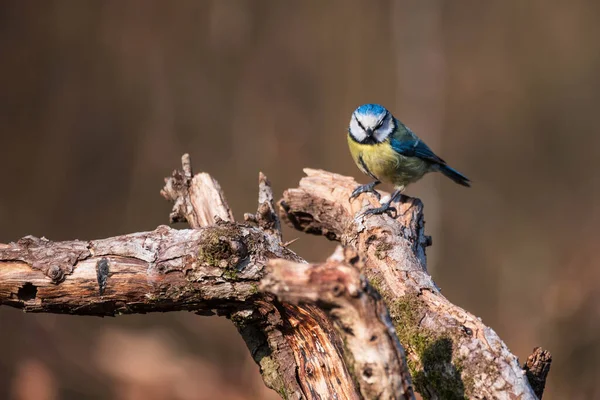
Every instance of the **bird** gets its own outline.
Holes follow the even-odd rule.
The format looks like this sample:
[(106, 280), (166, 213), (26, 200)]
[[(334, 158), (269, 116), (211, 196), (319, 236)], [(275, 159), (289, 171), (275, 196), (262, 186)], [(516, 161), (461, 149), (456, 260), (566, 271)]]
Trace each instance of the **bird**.
[(392, 184), (395, 189), (388, 201), (379, 207), (368, 209), (363, 213), (376, 215), (397, 210), (390, 205), (399, 198), (407, 185), (416, 182), (429, 172), (440, 172), (458, 184), (463, 186), (470, 187), (470, 179), (448, 165), (443, 159), (438, 156), (415, 134), (403, 123), (397, 119), (384, 107), (378, 104), (362, 104), (352, 114), (348, 130), (347, 140), (352, 157), (359, 169), (365, 174), (372, 178), (372, 182), (356, 187), (348, 199), (351, 201), (363, 193), (372, 192), (380, 201), (380, 195), (374, 188), (382, 182)]

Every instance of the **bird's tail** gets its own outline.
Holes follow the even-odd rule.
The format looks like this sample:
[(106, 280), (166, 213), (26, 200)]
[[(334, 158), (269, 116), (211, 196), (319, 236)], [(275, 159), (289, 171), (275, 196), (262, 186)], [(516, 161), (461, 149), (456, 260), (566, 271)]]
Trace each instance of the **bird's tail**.
[(446, 176), (458, 184), (468, 187), (470, 187), (470, 180), (466, 177), (454, 169), (452, 168), (447, 165), (439, 165), (439, 170)]

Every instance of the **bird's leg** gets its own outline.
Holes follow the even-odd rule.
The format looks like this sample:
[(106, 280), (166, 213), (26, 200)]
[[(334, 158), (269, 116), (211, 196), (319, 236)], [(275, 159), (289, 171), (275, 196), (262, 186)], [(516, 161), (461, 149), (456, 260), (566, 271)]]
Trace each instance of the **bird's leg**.
[(402, 187), (393, 192), (388, 202), (387, 202), (380, 207), (376, 208), (369, 209), (364, 212), (363, 215), (377, 215), (392, 211), (395, 213), (397, 212), (396, 208), (391, 206), (391, 204), (399, 199), (401, 195), (404, 188)]
[(375, 180), (375, 181), (370, 183), (358, 186), (352, 193), (349, 198), (349, 201), (351, 201), (358, 196), (363, 193), (370, 192), (374, 194), (377, 198), (379, 200), (381, 196), (374, 188), (375, 188), (375, 186), (381, 183), (379, 180)]

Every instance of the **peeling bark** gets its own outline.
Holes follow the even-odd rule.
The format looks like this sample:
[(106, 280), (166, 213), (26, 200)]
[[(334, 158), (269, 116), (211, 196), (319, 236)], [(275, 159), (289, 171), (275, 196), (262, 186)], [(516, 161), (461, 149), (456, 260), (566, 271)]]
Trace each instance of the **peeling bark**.
[[(296, 303), (314, 303), (324, 309), (333, 320), (345, 345), (346, 362), (353, 372), (363, 398), (404, 399), (413, 399), (414, 395), (403, 349), (396, 336), (391, 320), (383, 302), (377, 293), (355, 267), (347, 264), (344, 260), (332, 260), (320, 265), (301, 264), (283, 260), (274, 260), (269, 263), (269, 272), (262, 281), (262, 288), (276, 295), (280, 300)], [(324, 351), (320, 346), (315, 351)]]

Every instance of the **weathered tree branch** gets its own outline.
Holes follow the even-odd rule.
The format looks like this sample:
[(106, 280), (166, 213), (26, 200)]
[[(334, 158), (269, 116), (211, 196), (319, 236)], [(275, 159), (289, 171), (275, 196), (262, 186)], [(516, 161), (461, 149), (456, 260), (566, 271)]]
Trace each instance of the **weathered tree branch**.
[[(225, 313), (234, 302), (244, 302), (256, 296), (258, 281), (267, 260), (274, 254), (286, 257), (285, 249), (270, 245), (258, 229), (226, 223), (196, 230), (175, 230), (163, 225), (152, 231), (89, 241), (52, 242), (42, 238), (26, 237), (15, 243), (0, 246), (0, 302), (32, 312), (51, 312), (100, 316), (140, 312), (189, 310), (209, 312), (214, 309)], [(104, 281), (102, 293), (99, 281)], [(238, 279), (230, 279), (234, 273)], [(104, 272), (98, 271), (102, 265)]]
[[(319, 171), (307, 170), (309, 177), (302, 180), (299, 188), (287, 191), (281, 204), (285, 211), (281, 214), (298, 229), (339, 240), (346, 246), (343, 257), (336, 256), (323, 264), (309, 265), (282, 244), (279, 219), (274, 208), (272, 191), (264, 174), (259, 176), (259, 205), (256, 214), (247, 214), (244, 219), (257, 225), (236, 224), (218, 183), (207, 174), (193, 175), (188, 155), (182, 158), (183, 171), (175, 171), (160, 193), (174, 204), (171, 221), (189, 223), (194, 229), (175, 230), (163, 225), (152, 231), (90, 241), (53, 242), (29, 236), (9, 245), (0, 245), (0, 304), (22, 308), (27, 311), (95, 315), (178, 310), (224, 315), (234, 322), (260, 368), (265, 383), (286, 398), (333, 398), (346, 399), (375, 398), (414, 399), (407, 365), (411, 367), (417, 387), (426, 398), (535, 398), (516, 360), (492, 330), (484, 326), (476, 317), (453, 305), (441, 295), (425, 269), (425, 247), (430, 241), (424, 234), (421, 206), (418, 200), (403, 199), (396, 220), (387, 216), (355, 217), (363, 204), (346, 200), (356, 184), (352, 179)], [(550, 361), (546, 354), (528, 362), (526, 367), (537, 392), (541, 396)], [(379, 296), (380, 293), (389, 307), (389, 313)], [(407, 346), (408, 362), (401, 344)]]
[[(322, 310), (312, 305), (297, 306), (279, 303), (271, 296), (259, 296), (254, 306), (233, 309), (224, 314), (234, 322), (260, 368), (265, 383), (284, 397), (328, 397), (335, 393), (344, 398), (353, 399), (359, 396), (351, 376), (342, 358), (342, 344), (334, 333), (331, 323)], [(192, 227), (197, 228), (211, 224), (224, 218), (233, 223), (233, 217), (218, 182), (207, 174), (193, 175), (190, 158), (186, 153), (182, 158), (183, 172), (174, 171), (171, 178), (165, 179), (165, 186), (161, 192), (166, 199), (174, 203), (171, 221), (188, 222)], [(298, 262), (305, 261), (281, 245), (281, 235), (279, 219), (275, 211), (272, 190), (266, 176), (259, 173), (259, 203), (256, 215), (247, 214), (247, 218), (258, 225), (258, 229), (269, 243), (282, 251), (281, 255), (272, 252), (271, 257), (282, 258)], [(328, 351), (322, 352), (316, 351), (317, 344)], [(238, 279), (234, 270), (231, 279)], [(306, 329), (292, 329), (300, 325)], [(262, 270), (258, 277), (264, 274)]]
[[(348, 399), (373, 398), (373, 394), (389, 392), (388, 381), (377, 382), (373, 378), (368, 390), (356, 384), (361, 379), (348, 369), (345, 359), (360, 359), (359, 346), (344, 346), (327, 313), (313, 302), (293, 303), (280, 302), (274, 296), (260, 292), (258, 286), (265, 273), (265, 264), (272, 259), (279, 259), (312, 268), (282, 244), (279, 219), (275, 211), (272, 192), (265, 175), (259, 176), (259, 205), (257, 214), (247, 217), (259, 226), (236, 224), (218, 183), (207, 174), (193, 176), (189, 156), (182, 157), (183, 171), (177, 171), (168, 179), (161, 193), (174, 203), (171, 221), (188, 222), (195, 229), (175, 230), (162, 225), (154, 231), (90, 241), (51, 242), (43, 238), (26, 237), (15, 243), (0, 246), (0, 304), (9, 305), (35, 312), (54, 312), (84, 315), (112, 315), (137, 312), (191, 310), (201, 314), (217, 314), (226, 316), (234, 322), (260, 367), (265, 383), (279, 392), (285, 398), (333, 398)], [(392, 381), (403, 389), (387, 398), (413, 399), (409, 373), (405, 370)], [(396, 363), (406, 364), (399, 342), (382, 341), (376, 350), (383, 355), (396, 353)], [(380, 302), (378, 313), (387, 312)]]
[(282, 300), (297, 303), (315, 303), (325, 310), (335, 323), (346, 347), (346, 361), (358, 382), (361, 394), (366, 398), (380, 399), (403, 398), (412, 398), (413, 394), (410, 377), (403, 349), (396, 336), (391, 320), (383, 302), (377, 293), (355, 267), (348, 265), (342, 260), (332, 260), (320, 265), (301, 264), (283, 260), (274, 260), (269, 263), (270, 271), (263, 280), (262, 287)]
[(448, 301), (440, 292), (427, 272), (425, 250), (430, 241), (424, 232), (424, 222), (421, 201), (404, 196), (398, 205), (397, 216), (381, 215), (363, 217), (360, 212), (367, 206), (378, 205), (374, 196), (365, 195), (352, 202), (347, 200), (357, 184), (354, 179), (318, 170), (305, 169), (306, 177), (302, 179), (298, 188), (287, 190), (280, 202), (281, 216), (297, 229), (310, 233), (320, 234), (354, 248), (364, 259), (364, 266), (361, 270), (386, 301), (396, 328), (400, 341), (405, 347), (416, 389), (426, 398), (443, 399), (457, 398), (502, 399), (516, 398), (535, 399), (535, 395), (515, 357), (492, 329), (484, 325), (478, 318)]

